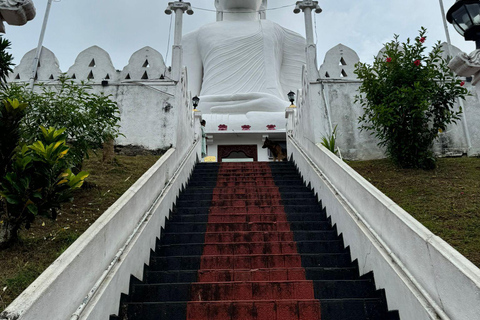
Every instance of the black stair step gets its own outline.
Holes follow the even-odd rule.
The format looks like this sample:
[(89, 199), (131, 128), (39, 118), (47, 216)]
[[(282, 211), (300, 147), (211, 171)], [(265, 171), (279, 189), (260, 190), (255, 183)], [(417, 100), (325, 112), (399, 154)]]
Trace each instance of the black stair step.
[(200, 261), (201, 263), (200, 255), (196, 256), (167, 256), (169, 257), (162, 256), (158, 256), (152, 255), (150, 259), (150, 263), (149, 265), (151, 270), (159, 271), (176, 270), (198, 270), (200, 267)]
[[(317, 213), (310, 213), (288, 214), (288, 220), (291, 222), (314, 221), (327, 221), (326, 214), (324, 211)], [(178, 212), (170, 217), (169, 221), (174, 222), (208, 222), (209, 216), (208, 214), (178, 214)]]
[(157, 245), (155, 252), (156, 256), (199, 256), (203, 254), (203, 250), (205, 245), (202, 243), (192, 244), (185, 245), (185, 244), (161, 245)]
[(389, 317), (385, 302), (381, 299), (370, 298), (370, 299), (320, 299), (322, 320), (388, 320)]
[(300, 241), (296, 242), (298, 252), (302, 254), (305, 253), (312, 253), (310, 254), (319, 253), (335, 253), (333, 252), (341, 253), (345, 252), (344, 244), (342, 240), (330, 240), (328, 241)]
[[(276, 223), (272, 222), (256, 223), (243, 222), (241, 223), (209, 223), (209, 229), (213, 232), (246, 231), (273, 231), (277, 230)], [(165, 227), (165, 231), (167, 234), (171, 233), (206, 232), (207, 228), (207, 224), (202, 222), (176, 222), (168, 221)], [(291, 231), (299, 230), (312, 231), (320, 230), (324, 231), (332, 228), (329, 222), (325, 221), (311, 221), (309, 222), (289, 222)]]
[(316, 299), (340, 299), (363, 298), (379, 298), (379, 294), (376, 292), (375, 287), (372, 281), (368, 280), (317, 280), (313, 281)]
[(167, 235), (166, 237), (164, 232), (161, 238), (161, 240), (163, 244), (183, 244), (187, 245), (190, 243), (200, 243), (204, 241), (205, 239), (205, 233), (172, 233)]
[(197, 232), (201, 232), (205, 233), (205, 232), (207, 228), (207, 224), (205, 223), (193, 222), (176, 222), (168, 221), (165, 226), (165, 230), (166, 234), (173, 233), (186, 233), (191, 232), (195, 233)]
[(302, 265), (304, 268), (311, 267), (349, 267), (355, 265), (351, 260), (350, 253), (321, 253), (309, 254), (306, 253), (302, 254), (301, 253)]
[(144, 279), (144, 283), (148, 284), (151, 283), (192, 283), (197, 281), (198, 277), (198, 270), (171, 270), (169, 271), (146, 271)]
[[(209, 208), (213, 205), (220, 206), (227, 206), (234, 201), (243, 201), (249, 204), (260, 205), (260, 206), (264, 205), (265, 201), (272, 200), (277, 200), (275, 199), (266, 197), (265, 199), (259, 200), (240, 199), (232, 200), (226, 199), (219, 201), (212, 201), (211, 199), (201, 200), (188, 199), (182, 200), (177, 201), (176, 206), (178, 208), (205, 207)], [(317, 205), (319, 204), (318, 200), (314, 197), (304, 197), (306, 198), (301, 198), (287, 199), (283, 198), (280, 202), (281, 205), (292, 205), (290, 206), (298, 205), (298, 203), (302, 203), (304, 205)]]
[(187, 303), (185, 302), (152, 303), (145, 303), (142, 302), (138, 303), (129, 303), (125, 305), (126, 313), (126, 317), (121, 320), (169, 320), (186, 319), (187, 315)]
[(310, 280), (353, 280), (359, 278), (359, 272), (357, 266), (352, 266), (348, 267), (305, 267), (306, 273), (306, 278)]
[(324, 211), (320, 204), (310, 205), (296, 204), (298, 205), (285, 205), (284, 208), (287, 215), (291, 213), (312, 213), (320, 212)]
[[(129, 302), (187, 302), (191, 300), (191, 283), (156, 283), (154, 284), (138, 284), (132, 285), (129, 294)], [(353, 299), (357, 298), (365, 299), (378, 297), (373, 286), (371, 281), (365, 280), (323, 280), (319, 281), (313, 281), (313, 285), (315, 290), (315, 299)], [(253, 284), (258, 282), (250, 282)], [(219, 290), (220, 297), (222, 295)], [(211, 284), (204, 284), (208, 286)]]
[(174, 222), (203, 222), (207, 223), (209, 218), (208, 219), (209, 215), (207, 214), (180, 214), (176, 213), (176, 214), (172, 216), (169, 220), (169, 221)]
[(182, 208), (175, 208), (174, 213), (174, 215), (185, 215), (204, 214), (208, 214), (209, 212), (209, 207), (184, 207)]
[(337, 232), (334, 227), (334, 230), (320, 231), (307, 231), (297, 230), (294, 234), (295, 241), (299, 242), (304, 241), (325, 240), (335, 240), (339, 239)]
[[(183, 244), (173, 244), (169, 245), (161, 244), (161, 242), (157, 241), (155, 256), (197, 256), (202, 255), (205, 245), (204, 243), (192, 243), (187, 245)], [(299, 253), (344, 253), (347, 251), (343, 246), (343, 241), (339, 240), (335, 240), (331, 241), (313, 241), (297, 242), (296, 245)], [(227, 244), (221, 243), (220, 246), (233, 246), (233, 244)], [(242, 245), (242, 243), (235, 243), (236, 247)], [(249, 243), (243, 243), (247, 245)]]

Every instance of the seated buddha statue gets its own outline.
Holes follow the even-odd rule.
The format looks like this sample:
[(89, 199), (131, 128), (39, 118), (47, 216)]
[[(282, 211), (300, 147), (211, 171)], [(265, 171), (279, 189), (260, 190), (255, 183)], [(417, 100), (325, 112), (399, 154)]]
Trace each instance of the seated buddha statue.
[(206, 25), (183, 37), (183, 62), (187, 68), (189, 87), (193, 96), (197, 95), (201, 98), (199, 107), (208, 123), (207, 131), (216, 131), (219, 124), (225, 124), (229, 131), (240, 131), (242, 126), (250, 126), (251, 130), (264, 131), (267, 125), (275, 125), (277, 129), (285, 129), (285, 108), (289, 106), (287, 92), (301, 88), (301, 77), (302, 67), (305, 62), (305, 39), (300, 35), (273, 22), (260, 18), (260, 12), (266, 9), (266, 0), (215, 0), (218, 21)]

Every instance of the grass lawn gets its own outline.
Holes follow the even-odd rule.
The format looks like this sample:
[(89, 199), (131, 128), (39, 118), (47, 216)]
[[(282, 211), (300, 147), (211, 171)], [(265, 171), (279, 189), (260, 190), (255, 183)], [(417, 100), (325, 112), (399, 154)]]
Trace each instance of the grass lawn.
[(437, 169), (431, 171), (402, 169), (395, 168), (392, 163), (387, 160), (361, 161), (354, 161), (348, 162), (349, 165), (434, 233), (442, 238), (470, 260), (478, 267), (480, 267), (480, 158), (446, 158), (439, 159)]
[(102, 155), (100, 151), (98, 155), (93, 155), (84, 163), (84, 170), (90, 173), (85, 186), (76, 192), (74, 202), (63, 205), (56, 222), (39, 216), (29, 230), (21, 230), (21, 242), (11, 248), (0, 251), (0, 313), (27, 287), (112, 204), (142, 175), (158, 160), (159, 156), (148, 155), (142, 156), (116, 156), (113, 164), (104, 164), (101, 160)]

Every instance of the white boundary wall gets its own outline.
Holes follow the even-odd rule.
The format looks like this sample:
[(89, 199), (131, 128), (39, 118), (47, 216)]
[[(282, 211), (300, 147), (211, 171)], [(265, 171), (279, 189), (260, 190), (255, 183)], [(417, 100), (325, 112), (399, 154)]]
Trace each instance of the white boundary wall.
[(468, 320), (480, 320), (480, 270), (448, 244), (432, 233), (342, 161), (319, 144), (313, 143), (304, 123), (310, 119), (308, 110), (289, 109), (287, 113), (288, 119), (288, 129), (287, 148), (307, 184), (309, 183), (322, 201), (337, 228), (343, 235), (346, 245), (351, 247), (352, 259), (358, 259), (361, 274), (374, 271), (377, 288), (386, 288), (387, 299), (390, 310), (399, 310), (401, 319), (410, 320), (437, 319)]

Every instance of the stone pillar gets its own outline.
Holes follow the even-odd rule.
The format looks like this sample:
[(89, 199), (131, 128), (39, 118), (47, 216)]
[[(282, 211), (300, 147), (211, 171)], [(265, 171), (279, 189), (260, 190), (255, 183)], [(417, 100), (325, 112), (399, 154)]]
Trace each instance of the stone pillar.
[(314, 42), (313, 30), (312, 13), (312, 9), (317, 13), (321, 13), (322, 11), (318, 4), (318, 1), (305, 0), (303, 1), (297, 1), (295, 10), (293, 12), (297, 14), (303, 11), (305, 16), (306, 40), (306, 52), (307, 66), (308, 74), (310, 75), (309, 80), (312, 81), (316, 81), (319, 77), (318, 67), (317, 63), (317, 59), (316, 46)]
[(179, 81), (182, 67), (182, 48), (181, 44), (182, 40), (183, 20), (183, 15), (186, 11), (190, 16), (194, 13), (189, 2), (176, 1), (174, 2), (169, 2), (165, 13), (169, 15), (175, 12), (175, 21), (174, 42), (172, 52), (172, 79), (175, 81)]

